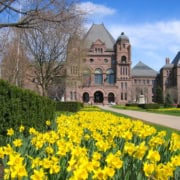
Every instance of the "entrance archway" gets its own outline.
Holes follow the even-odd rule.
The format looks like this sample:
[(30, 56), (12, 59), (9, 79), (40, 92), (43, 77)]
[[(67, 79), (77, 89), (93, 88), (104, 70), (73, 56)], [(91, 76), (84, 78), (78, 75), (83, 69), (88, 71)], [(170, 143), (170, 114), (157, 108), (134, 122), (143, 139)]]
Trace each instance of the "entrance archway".
[(115, 102), (115, 98), (113, 93), (109, 93), (108, 96), (108, 103)]
[(83, 102), (88, 103), (89, 101), (89, 95), (86, 91), (84, 94), (83, 92)]
[(94, 102), (97, 103), (102, 103), (104, 99), (103, 94), (101, 91), (96, 91), (94, 94)]

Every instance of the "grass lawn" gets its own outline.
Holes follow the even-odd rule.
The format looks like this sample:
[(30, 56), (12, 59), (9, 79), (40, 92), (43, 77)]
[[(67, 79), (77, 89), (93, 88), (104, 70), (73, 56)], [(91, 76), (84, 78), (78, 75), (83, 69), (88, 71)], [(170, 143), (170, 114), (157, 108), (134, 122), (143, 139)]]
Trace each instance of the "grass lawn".
[(152, 109), (143, 109), (139, 107), (125, 106), (120, 105), (116, 105), (111, 107), (114, 107), (112, 108), (122, 109), (133, 110), (145, 112), (149, 112), (163, 114), (169, 115), (180, 116), (180, 108), (172, 107), (173, 108), (168, 108)]

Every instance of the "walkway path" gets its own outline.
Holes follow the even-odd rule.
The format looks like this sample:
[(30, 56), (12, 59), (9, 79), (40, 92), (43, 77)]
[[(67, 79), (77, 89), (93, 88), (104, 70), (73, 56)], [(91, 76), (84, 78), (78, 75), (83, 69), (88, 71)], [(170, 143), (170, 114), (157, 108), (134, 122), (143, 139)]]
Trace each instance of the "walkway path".
[(100, 107), (102, 109), (127, 115), (130, 117), (145, 121), (152, 123), (161, 125), (172, 128), (178, 130), (180, 130), (180, 118), (179, 116), (175, 116), (159, 114), (147, 112), (142, 112), (131, 110), (125, 110), (112, 108), (112, 107), (107, 105), (101, 106), (103, 105), (98, 105), (98, 107)]

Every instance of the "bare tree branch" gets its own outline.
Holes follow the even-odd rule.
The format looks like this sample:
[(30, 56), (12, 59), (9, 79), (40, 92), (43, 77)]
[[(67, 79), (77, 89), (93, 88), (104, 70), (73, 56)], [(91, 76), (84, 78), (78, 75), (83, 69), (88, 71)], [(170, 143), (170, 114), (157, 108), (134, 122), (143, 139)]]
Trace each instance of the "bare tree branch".
[(25, 28), (37, 28), (41, 22), (63, 23), (64, 22), (78, 17), (84, 15), (84, 13), (78, 10), (77, 11), (76, 5), (77, 1), (75, 0), (67, 1), (69, 0), (44, 0), (28, 1), (28, 4), (24, 3), (27, 1), (24, 1), (23, 5), (21, 5), (22, 1), (16, 0), (0, 0), (0, 16), (1, 14), (5, 15), (10, 14), (14, 16), (21, 17), (21, 18), (16, 21), (11, 21), (11, 19), (7, 22), (0, 21), (0, 28), (8, 27)]

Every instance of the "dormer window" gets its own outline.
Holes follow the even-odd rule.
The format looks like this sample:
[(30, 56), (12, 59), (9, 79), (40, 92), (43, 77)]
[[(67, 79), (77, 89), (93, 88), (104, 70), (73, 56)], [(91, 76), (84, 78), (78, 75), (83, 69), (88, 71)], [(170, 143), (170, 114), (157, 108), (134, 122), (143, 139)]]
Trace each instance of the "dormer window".
[(94, 51), (96, 54), (100, 54), (103, 53), (103, 48), (95, 48)]

